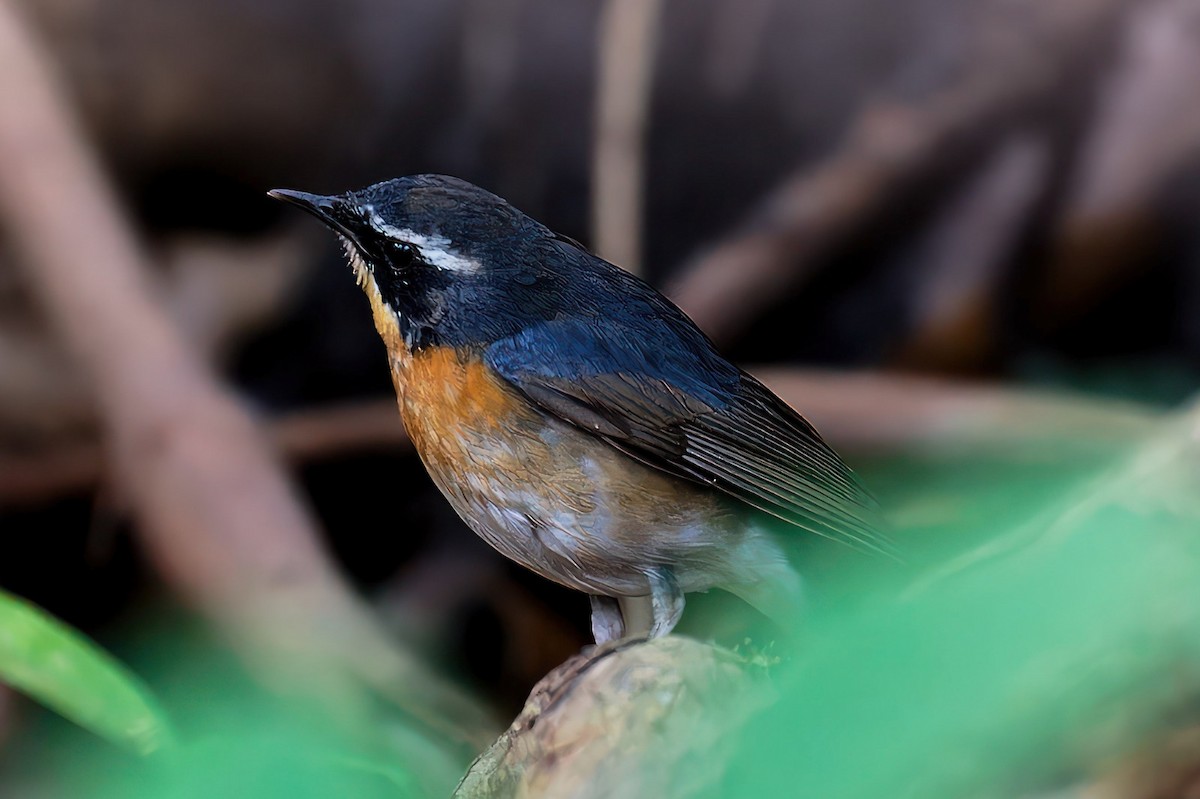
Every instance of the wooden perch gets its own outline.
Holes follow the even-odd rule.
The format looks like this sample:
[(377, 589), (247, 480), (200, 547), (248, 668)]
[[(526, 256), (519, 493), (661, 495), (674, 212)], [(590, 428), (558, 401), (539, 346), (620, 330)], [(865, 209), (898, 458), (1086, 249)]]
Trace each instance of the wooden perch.
[(166, 582), (216, 626), (272, 687), (309, 693), (323, 687), (333, 706), (353, 717), (367, 706), (366, 687), (392, 699), (426, 725), (460, 741), (486, 730), (484, 715), (448, 683), (386, 637), (332, 564), (310, 515), (289, 484), (258, 426), (173, 328), (150, 285), (147, 257), (54, 78), (52, 67), (9, 0), (0, 2), (0, 217), (30, 284), (95, 391), (118, 485), (130, 503), (142, 545)]
[(596, 797), (685, 796), (718, 780), (732, 742), (730, 734), (755, 711), (770, 703), (773, 693), (764, 677), (731, 652), (685, 638), (674, 636), (655, 640), (617, 643), (572, 658), (537, 684), (523, 710), (507, 731), (476, 760), (454, 794), (457, 799), (488, 799), (492, 797)]

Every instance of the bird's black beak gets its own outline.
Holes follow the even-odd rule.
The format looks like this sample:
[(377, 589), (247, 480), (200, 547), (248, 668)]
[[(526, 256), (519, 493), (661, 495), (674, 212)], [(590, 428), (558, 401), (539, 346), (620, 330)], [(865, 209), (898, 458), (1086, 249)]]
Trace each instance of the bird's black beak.
[(354, 229), (358, 216), (353, 206), (342, 197), (320, 195), (286, 189), (274, 189), (267, 192), (268, 196), (296, 206), (314, 216), (329, 227), (357, 244), (358, 238)]

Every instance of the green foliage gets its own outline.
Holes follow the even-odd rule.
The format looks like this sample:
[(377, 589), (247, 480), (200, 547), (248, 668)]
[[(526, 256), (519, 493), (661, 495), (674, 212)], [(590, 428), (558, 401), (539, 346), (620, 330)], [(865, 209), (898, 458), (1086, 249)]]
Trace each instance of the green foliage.
[(89, 730), (142, 754), (155, 752), (170, 744), (171, 734), (165, 718), (145, 688), (135, 676), (91, 641), (32, 605), (10, 594), (0, 591), (0, 681), (21, 691)]
[[(1110, 463), (1082, 455), (1087, 445), (1053, 453), (1022, 451), (986, 460), (970, 453), (913, 456), (866, 465), (865, 477), (899, 519), (898, 539), (912, 557), (898, 577), (893, 563), (871, 565), (834, 547), (805, 563), (816, 600), (795, 636), (775, 643), (772, 633), (739, 648), (749, 661), (768, 672), (781, 699), (740, 731), (721, 796), (932, 799), (1007, 797), (1043, 793), (1158, 735), (1173, 712), (1196, 697), (1200, 667), (1200, 458), (1195, 451), (1200, 414)], [(167, 724), (138, 680), (89, 642), (18, 599), (0, 593), (0, 677), (99, 735), (156, 756), (115, 768), (110, 752), (101, 763), (76, 761), (73, 785), (88, 796), (169, 799), (200, 797), (415, 797), (447, 794), (459, 767), (411, 729), (371, 719), (369, 731), (331, 722), (324, 710), (241, 694), (226, 670), (197, 677), (197, 651), (166, 646), (154, 653), (184, 689), (186, 701), (168, 703), (187, 735), (182, 745), (168, 746)]]
[(172, 738), (163, 712), (140, 681), (92, 643), (18, 598), (0, 594), (0, 676), (88, 730), (145, 757), (126, 757), (84, 735), (46, 734), (44, 726), (37, 741), (26, 741), (26, 769), (35, 781), (46, 778), (64, 795), (116, 799), (206, 799), (213, 796), (264, 799), (313, 799), (338, 796), (359, 799), (402, 799), (446, 794), (466, 765), (448, 758), (437, 746), (382, 712), (363, 718), (331, 708), (314, 697), (294, 694), (285, 700), (265, 693), (227, 655), (205, 638), (156, 623), (143, 630), (131, 650), (135, 663), (153, 678), (179, 732)]
[(241, 799), (324, 799), (328, 797), (351, 797), (355, 799), (405, 799), (433, 795), (403, 768), (389, 765), (381, 752), (367, 758), (358, 753), (343, 754), (352, 743), (338, 731), (304, 719), (279, 715), (227, 719), (224, 731), (204, 734), (162, 757), (156, 757), (116, 773), (111, 769), (83, 768), (72, 782), (83, 794), (101, 799)]
[[(723, 793), (732, 796), (844, 799), (887, 796), (891, 798), (1010, 797), (1048, 791), (1161, 734), (1174, 712), (1192, 702), (1200, 684), (1179, 677), (1200, 672), (1200, 494), (1195, 488), (1200, 459), (1188, 446), (1193, 428), (1183, 425), (1130, 456), (1106, 476), (1080, 481), (1083, 466), (1041, 472), (1042, 486), (1032, 486), (1024, 476), (999, 472), (973, 488), (959, 481), (966, 506), (977, 507), (969, 491), (986, 492), (996, 512), (991, 521), (979, 518), (961, 528), (972, 540), (996, 542), (967, 558), (955, 541), (943, 541), (941, 566), (927, 566), (898, 600), (830, 607), (810, 622), (782, 683), (782, 700), (747, 728)], [(842, 570), (845, 595), (874, 589)], [(930, 487), (910, 482), (907, 490), (914, 504)], [(1055, 502), (1030, 503), (1033, 495), (1058, 498)]]

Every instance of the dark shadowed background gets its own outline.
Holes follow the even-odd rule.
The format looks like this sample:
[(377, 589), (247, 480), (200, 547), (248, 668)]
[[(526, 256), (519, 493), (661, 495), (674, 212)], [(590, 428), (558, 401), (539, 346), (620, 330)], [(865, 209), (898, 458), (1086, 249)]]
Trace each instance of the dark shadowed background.
[[(164, 439), (204, 411), (195, 396), (237, 398), (260, 423), (263, 470), (278, 460), (312, 512), (313, 541), (293, 546), (283, 523), (245, 551), (296, 551), (346, 607), (327, 622), (371, 619), (365, 639), (417, 659), (507, 722), (536, 680), (587, 642), (587, 599), (519, 570), (478, 541), (440, 499), (399, 427), (382, 345), (332, 235), (264, 196), (274, 186), (333, 193), (411, 172), (445, 172), (477, 183), (667, 290), (732, 357), (754, 369), (809, 418), (862, 474), (917, 551), (934, 539), (958, 551), (979, 540), (957, 534), (1013, 516), (1051, 497), (1142, 437), (1200, 387), (1200, 5), (1194, 0), (369, 0), (2, 0), (0, 19), (56, 77), (47, 96), (0, 52), (0, 235), (0, 583), (134, 661), (166, 702), (187, 705), (187, 678), (145, 654), (146, 629), (196, 655), (206, 679), (254, 685), (254, 626), (308, 613), (299, 600), (242, 627), (232, 606), (269, 606), (272, 587), (217, 536), (203, 537), (198, 509), (222, 502), (201, 490), (161, 505), (121, 441), (158, 412)], [(169, 357), (117, 387), (139, 358), (113, 338), (71, 329), (72, 310), (108, 301), (87, 289), (72, 307), (72, 267), (107, 286), (103, 225), (113, 222), (132, 234), (157, 310), (173, 323), (195, 368), (146, 411), (141, 386), (174, 381)], [(14, 698), (0, 694), (0, 780), (54, 797), (53, 759), (39, 744), (64, 726)], [(65, 141), (104, 168), (84, 177), (117, 194), (112, 220), (80, 215), (58, 145)], [(746, 620), (715, 597), (700, 598), (684, 629), (736, 643)], [(69, 111), (63, 138), (29, 138), (46, 97)], [(843, 553), (817, 551), (812, 582), (820, 596)], [(38, 286), (52, 268), (66, 270), (59, 295)], [(156, 519), (182, 517), (177, 535), (156, 536)], [(218, 436), (208, 475), (225, 469)], [(367, 662), (366, 646), (330, 655)], [(62, 237), (65, 249), (30, 244)]]

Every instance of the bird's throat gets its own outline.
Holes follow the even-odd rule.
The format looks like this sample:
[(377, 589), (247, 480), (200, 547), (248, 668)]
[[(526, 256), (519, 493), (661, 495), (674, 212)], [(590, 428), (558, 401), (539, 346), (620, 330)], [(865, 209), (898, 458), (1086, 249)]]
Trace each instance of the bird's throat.
[(361, 272), (356, 272), (361, 286), (369, 301), (375, 326), (387, 349), (390, 369), (398, 398), (402, 399), (407, 375), (412, 359), (412, 353), (405, 339), (401, 326), (399, 315), (384, 299), (371, 273), (364, 267)]
[(369, 268), (358, 249), (349, 238), (339, 234), (339, 238), (342, 244), (345, 254), (354, 273), (357, 285), (367, 291), (367, 281), (372, 280)]

